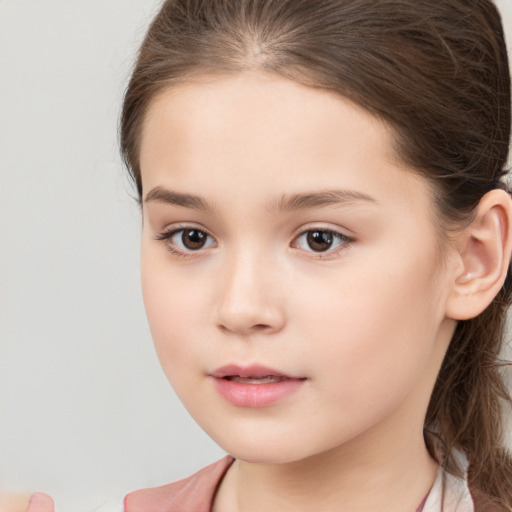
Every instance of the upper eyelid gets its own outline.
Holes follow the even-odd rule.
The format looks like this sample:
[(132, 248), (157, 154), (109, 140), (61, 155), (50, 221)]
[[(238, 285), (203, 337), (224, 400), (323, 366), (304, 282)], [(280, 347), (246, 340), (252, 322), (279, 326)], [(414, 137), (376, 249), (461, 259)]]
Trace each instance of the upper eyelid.
[(316, 228), (311, 228), (302, 231), (297, 234), (294, 238), (295, 239), (307, 233), (312, 232), (318, 231), (323, 232), (327, 232), (331, 233), (335, 236), (336, 236), (347, 239), (352, 239), (354, 238), (340, 231), (334, 230), (336, 229)]
[(196, 229), (199, 231), (203, 232), (210, 237), (215, 240), (217, 239), (210, 233), (210, 231), (202, 226), (192, 223), (179, 223), (172, 225), (159, 230), (156, 236), (158, 239), (162, 239), (163, 237), (168, 238), (174, 234), (178, 232), (183, 231), (187, 229)]
[(330, 223), (324, 223), (321, 222), (317, 223), (313, 223), (304, 225), (294, 231), (293, 239), (299, 238), (298, 237), (303, 234), (312, 231), (328, 231), (339, 235), (346, 238), (354, 239), (353, 235), (347, 233), (348, 230), (337, 226), (327, 225)]

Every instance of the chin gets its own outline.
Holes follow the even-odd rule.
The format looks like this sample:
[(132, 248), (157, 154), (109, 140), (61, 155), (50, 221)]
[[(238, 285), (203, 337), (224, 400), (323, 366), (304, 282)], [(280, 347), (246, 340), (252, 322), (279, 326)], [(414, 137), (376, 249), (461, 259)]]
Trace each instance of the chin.
[(286, 464), (296, 462), (305, 458), (303, 453), (297, 453), (297, 449), (285, 450), (281, 447), (274, 449), (267, 447), (263, 448), (259, 446), (254, 445), (245, 447), (237, 446), (233, 446), (231, 450), (222, 447), (235, 458), (248, 463), (257, 464)]
[(325, 447), (313, 446), (308, 446), (304, 439), (298, 440), (289, 435), (255, 435), (243, 435), (241, 431), (236, 433), (216, 435), (208, 433), (217, 444), (228, 453), (237, 459), (248, 463), (259, 464), (284, 464), (296, 462), (310, 457), (324, 451)]

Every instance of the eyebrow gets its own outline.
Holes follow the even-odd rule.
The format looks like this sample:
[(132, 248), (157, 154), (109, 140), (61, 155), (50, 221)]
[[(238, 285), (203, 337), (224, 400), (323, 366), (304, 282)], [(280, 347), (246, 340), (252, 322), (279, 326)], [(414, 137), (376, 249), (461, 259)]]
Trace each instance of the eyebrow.
[(153, 201), (174, 205), (197, 210), (208, 211), (212, 210), (208, 203), (202, 197), (190, 194), (181, 193), (163, 188), (163, 187), (158, 186), (149, 191), (144, 200), (145, 203)]
[(377, 204), (375, 199), (368, 195), (357, 191), (349, 190), (327, 190), (318, 192), (288, 195), (284, 195), (277, 201), (271, 204), (269, 208), (271, 212), (287, 212), (322, 207), (332, 205), (336, 205), (351, 204), (360, 202)]
[[(317, 208), (332, 205), (336, 205), (351, 204), (360, 202), (377, 204), (376, 200), (370, 196), (360, 192), (351, 190), (327, 190), (323, 191), (306, 193), (300, 193), (289, 195), (285, 195), (269, 204), (268, 209), (271, 213), (290, 212), (299, 210)], [(149, 191), (144, 200), (145, 203), (154, 201), (183, 207), (203, 211), (212, 211), (214, 208), (208, 204), (206, 200), (199, 196), (191, 194), (177, 192), (158, 186)]]

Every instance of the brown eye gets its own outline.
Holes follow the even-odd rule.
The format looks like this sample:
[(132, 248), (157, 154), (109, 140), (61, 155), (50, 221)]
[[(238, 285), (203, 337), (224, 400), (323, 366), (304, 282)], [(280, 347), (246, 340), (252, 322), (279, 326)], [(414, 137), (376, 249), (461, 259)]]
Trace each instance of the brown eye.
[(307, 244), (313, 251), (317, 252), (321, 252), (326, 251), (330, 249), (333, 243), (334, 239), (333, 233), (331, 231), (317, 230), (307, 232)]
[(327, 229), (313, 229), (302, 232), (293, 242), (293, 246), (308, 252), (319, 253), (327, 253), (332, 254), (337, 253), (352, 244), (353, 239), (339, 232)]
[(192, 251), (201, 249), (205, 246), (208, 236), (206, 233), (196, 229), (186, 229), (182, 231), (181, 239), (182, 243), (185, 248)]
[(215, 247), (216, 243), (213, 237), (208, 234), (204, 231), (194, 227), (185, 228), (165, 231), (157, 236), (156, 240), (164, 241), (167, 247), (170, 252), (185, 255), (188, 253), (198, 252), (204, 249)]

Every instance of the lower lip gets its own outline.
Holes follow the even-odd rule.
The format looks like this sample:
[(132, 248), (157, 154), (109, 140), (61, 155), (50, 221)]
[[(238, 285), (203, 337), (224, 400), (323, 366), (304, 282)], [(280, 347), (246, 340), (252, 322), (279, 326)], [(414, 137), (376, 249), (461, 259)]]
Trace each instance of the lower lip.
[(298, 390), (303, 384), (305, 379), (288, 379), (276, 382), (257, 384), (251, 384), (232, 381), (221, 378), (213, 378), (216, 389), (226, 400), (235, 406), (253, 408), (260, 408), (272, 405), (282, 399)]

